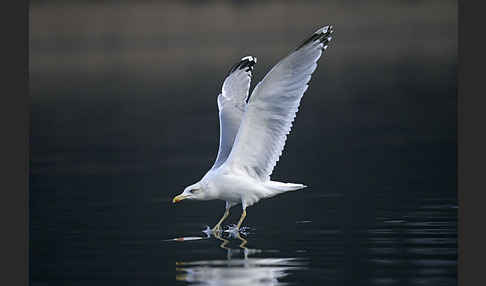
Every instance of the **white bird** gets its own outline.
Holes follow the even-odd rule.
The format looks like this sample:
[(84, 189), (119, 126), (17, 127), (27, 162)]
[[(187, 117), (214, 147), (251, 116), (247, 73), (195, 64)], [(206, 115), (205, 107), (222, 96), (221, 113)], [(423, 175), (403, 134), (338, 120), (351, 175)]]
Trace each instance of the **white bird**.
[(256, 86), (248, 99), (252, 71), (257, 59), (251, 56), (244, 57), (232, 67), (222, 86), (222, 92), (217, 98), (220, 122), (220, 136), (219, 149), (215, 163), (200, 181), (185, 188), (184, 192), (173, 198), (173, 204), (185, 199), (200, 200), (212, 200), (217, 199), (226, 201), (226, 208), (223, 216), (212, 230), (220, 232), (220, 226), (229, 214), (229, 209), (237, 204), (242, 203), (242, 213), (236, 228), (239, 229), (246, 215), (246, 208), (265, 198), (269, 198), (288, 191), (293, 191), (305, 188), (304, 184), (287, 183), (272, 181), (270, 176), (282, 152), (302, 97), (308, 87), (308, 83), (317, 66), (317, 61), (332, 39), (333, 27), (329, 25), (319, 29), (286, 57), (276, 64)]

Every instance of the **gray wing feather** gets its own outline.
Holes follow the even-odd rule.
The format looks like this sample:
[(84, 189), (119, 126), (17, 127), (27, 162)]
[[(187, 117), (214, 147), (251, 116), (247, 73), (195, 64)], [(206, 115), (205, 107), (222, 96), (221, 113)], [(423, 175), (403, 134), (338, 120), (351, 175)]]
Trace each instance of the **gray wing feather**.
[(229, 167), (238, 169), (259, 180), (268, 181), (273, 170), (283, 150), (287, 135), (290, 131), (303, 94), (307, 89), (310, 78), (317, 66), (317, 62), (321, 55), (322, 51), (326, 49), (328, 44), (331, 40), (332, 26), (327, 26), (318, 30), (295, 50), (274, 66), (261, 82), (254, 89), (247, 105), (231, 152), (225, 164)]

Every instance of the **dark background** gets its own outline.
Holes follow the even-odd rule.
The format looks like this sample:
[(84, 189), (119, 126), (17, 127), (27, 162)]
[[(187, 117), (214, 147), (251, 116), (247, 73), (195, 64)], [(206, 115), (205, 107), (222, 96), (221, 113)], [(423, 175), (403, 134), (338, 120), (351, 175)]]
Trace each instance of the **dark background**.
[[(227, 70), (244, 55), (258, 56), (252, 88), (276, 62), (322, 25), (333, 24), (335, 29), (333, 42), (321, 59), (304, 98), (283, 155), (275, 169), (273, 179), (307, 184), (310, 188), (262, 202), (249, 209), (246, 224), (253, 229), (248, 236), (250, 248), (275, 251), (259, 256), (298, 257), (307, 261), (304, 268), (282, 278), (284, 282), (326, 281), (330, 284), (455, 285), (457, 252), (456, 139), (457, 8), (455, 1), (322, 1), (296, 2), (188, 1), (160, 2), (30, 1), (30, 89), (31, 97), (30, 262), (31, 280), (34, 285), (137, 282), (149, 284), (173, 281), (176, 273), (174, 262), (226, 258), (215, 240), (193, 241), (180, 244), (162, 241), (176, 237), (200, 235), (206, 224), (213, 225), (222, 213), (224, 204), (220, 202), (190, 203), (172, 206), (169, 199), (202, 177), (216, 156), (219, 137), (216, 98)], [(239, 214), (239, 208), (235, 207), (228, 223), (233, 223)]]

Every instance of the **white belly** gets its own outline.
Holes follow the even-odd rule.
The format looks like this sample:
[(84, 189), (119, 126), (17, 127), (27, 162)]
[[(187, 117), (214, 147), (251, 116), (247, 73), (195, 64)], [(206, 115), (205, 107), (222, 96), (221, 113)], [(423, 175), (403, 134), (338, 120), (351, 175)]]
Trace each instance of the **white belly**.
[(252, 205), (262, 198), (268, 195), (268, 190), (263, 183), (248, 176), (240, 175), (228, 172), (213, 172), (206, 175), (206, 182), (209, 187), (214, 198), (228, 201), (234, 204), (242, 203), (244, 207)]

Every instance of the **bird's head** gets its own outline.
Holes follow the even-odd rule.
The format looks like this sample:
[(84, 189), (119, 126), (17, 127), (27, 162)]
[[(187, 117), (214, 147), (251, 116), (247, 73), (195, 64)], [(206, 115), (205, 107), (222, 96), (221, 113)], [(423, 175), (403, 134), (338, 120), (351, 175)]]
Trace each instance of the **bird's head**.
[(186, 199), (197, 200), (203, 200), (205, 196), (204, 190), (203, 189), (200, 183), (196, 183), (194, 184), (189, 186), (185, 188), (183, 192), (175, 197), (174, 197), (172, 202), (175, 203)]

